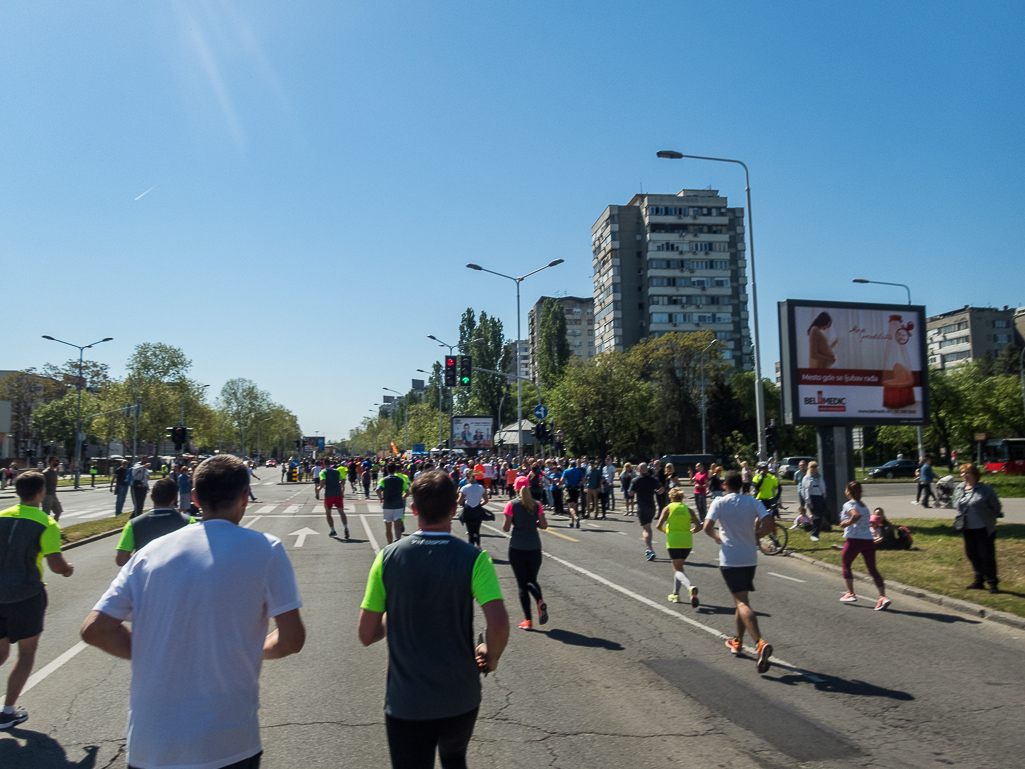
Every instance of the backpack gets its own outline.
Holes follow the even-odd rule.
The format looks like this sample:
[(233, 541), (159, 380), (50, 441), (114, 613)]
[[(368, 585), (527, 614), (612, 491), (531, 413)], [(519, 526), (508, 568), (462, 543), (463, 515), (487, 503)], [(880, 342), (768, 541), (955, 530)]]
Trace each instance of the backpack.
[(913, 543), (913, 536), (910, 530), (904, 526), (900, 526), (896, 528), (895, 537), (895, 549), (900, 550), (910, 550)]

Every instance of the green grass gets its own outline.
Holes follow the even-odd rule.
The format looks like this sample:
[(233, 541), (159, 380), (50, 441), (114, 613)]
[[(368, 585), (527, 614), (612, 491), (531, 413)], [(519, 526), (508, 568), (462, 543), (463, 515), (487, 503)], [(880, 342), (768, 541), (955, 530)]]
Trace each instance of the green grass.
[[(1001, 593), (993, 596), (984, 590), (964, 590), (974, 577), (970, 564), (965, 556), (962, 538), (953, 531), (952, 521), (941, 519), (894, 519), (893, 524), (909, 527), (914, 537), (913, 549), (908, 551), (877, 551), (877, 565), (883, 578), (1020, 616), (1025, 617), (1025, 524), (1000, 523), (997, 528), (996, 554)], [(832, 532), (822, 533), (819, 543), (811, 542), (808, 533), (801, 530), (791, 531), (788, 547), (796, 552), (836, 565), (841, 564), (841, 552), (832, 545), (843, 546), (842, 531), (836, 526)], [(858, 558), (853, 566), (853, 570), (864, 572), (863, 562)], [(858, 586), (860, 592), (874, 593), (874, 587)], [(837, 588), (842, 591), (843, 585), (838, 575)]]
[[(58, 487), (74, 487), (74, 475), (70, 473), (67, 477), (58, 480)], [(110, 482), (110, 475), (96, 475), (96, 487), (108, 486)], [(91, 486), (91, 476), (87, 473), (83, 473), (80, 477), (80, 486)]]
[(128, 521), (131, 513), (124, 513), (116, 517), (112, 516), (98, 520), (75, 524), (62, 528), (61, 532), (62, 544), (69, 544), (97, 534), (105, 533), (113, 529), (121, 530)]

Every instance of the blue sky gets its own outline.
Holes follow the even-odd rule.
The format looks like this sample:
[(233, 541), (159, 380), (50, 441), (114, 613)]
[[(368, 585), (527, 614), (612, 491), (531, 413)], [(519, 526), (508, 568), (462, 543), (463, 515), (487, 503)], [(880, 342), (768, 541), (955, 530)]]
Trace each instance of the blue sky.
[(194, 362), (194, 375), (217, 391), (227, 378), (249, 377), (297, 414), (305, 431), (344, 437), (387, 387), (401, 390), (441, 352), (425, 334), (455, 341), (460, 314), (469, 305), (496, 315), (515, 333), (513, 284), (463, 267), (468, 262), (519, 275), (557, 257), (567, 262), (523, 283), (523, 314), (541, 293), (591, 294), (590, 227), (607, 204), (624, 204), (637, 192), (713, 186), (743, 206), (743, 171), (734, 165), (655, 159), (657, 149), (743, 159), (751, 171), (764, 374), (770, 377), (779, 352), (774, 303), (789, 298), (903, 302), (903, 289), (851, 284), (855, 276), (906, 283), (931, 314), (971, 305), (1025, 305), (1022, 256), (1025, 6), (1019, 2), (708, 3), (688, 2), (162, 2), (59, 3), (34, 0), (0, 6), (0, 258), (6, 326), (0, 369), (24, 368), (67, 358), (42, 333), (81, 343), (113, 335), (95, 354), (118, 374), (135, 344), (156, 340), (181, 346)]

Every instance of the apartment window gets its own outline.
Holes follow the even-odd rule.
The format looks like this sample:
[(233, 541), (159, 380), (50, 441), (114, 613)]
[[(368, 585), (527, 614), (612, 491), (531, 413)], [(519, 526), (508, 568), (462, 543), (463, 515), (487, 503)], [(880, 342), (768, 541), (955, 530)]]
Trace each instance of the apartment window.
[(701, 288), (707, 288), (710, 282), (708, 278), (692, 278), (690, 280), (691, 286)]
[(707, 270), (711, 268), (711, 262), (708, 260), (689, 260), (687, 263), (687, 267), (691, 269), (698, 270)]
[(723, 361), (724, 360), (733, 360), (733, 350), (726, 349), (721, 351)]
[(1010, 328), (1011, 324), (1009, 320), (995, 320), (991, 323), (993, 328)]
[(1011, 338), (1010, 334), (994, 334), (993, 339), (996, 344), (1008, 344), (1011, 342)]
[(713, 282), (713, 286), (717, 288), (730, 288), (730, 278), (715, 278)]
[[(717, 252), (725, 252), (729, 251), (728, 243), (720, 241), (712, 243), (712, 251)], [(726, 270), (726, 267), (721, 268)]]
[(654, 287), (666, 287), (671, 285), (670, 278), (658, 277), (654, 277), (649, 279), (649, 286)]
[(691, 242), (691, 251), (696, 252), (708, 252), (712, 251), (712, 243), (708, 242)]
[(670, 317), (668, 313), (651, 313), (651, 323), (668, 323)]
[(962, 330), (968, 330), (968, 323), (965, 321), (947, 325), (939, 328), (938, 333), (942, 335)]
[(732, 332), (724, 331), (716, 332), (716, 338), (721, 341), (728, 341), (732, 339)]
[(714, 260), (712, 263), (712, 269), (717, 270), (729, 270), (729, 262), (726, 260)]
[(731, 318), (730, 314), (726, 313), (717, 313), (715, 316), (715, 323), (727, 323), (731, 322)]
[(689, 323), (693, 322), (693, 316), (689, 313), (675, 313), (671, 315), (673, 323)]
[(949, 363), (967, 359), (971, 356), (968, 351), (961, 351), (959, 352), (949, 353), (942, 356), (944, 363)]
[(945, 348), (968, 343), (969, 337), (965, 335), (942, 340), (939, 343), (939, 348)]
[(711, 323), (715, 322), (713, 314), (697, 314), (696, 318), (696, 322), (701, 323)]

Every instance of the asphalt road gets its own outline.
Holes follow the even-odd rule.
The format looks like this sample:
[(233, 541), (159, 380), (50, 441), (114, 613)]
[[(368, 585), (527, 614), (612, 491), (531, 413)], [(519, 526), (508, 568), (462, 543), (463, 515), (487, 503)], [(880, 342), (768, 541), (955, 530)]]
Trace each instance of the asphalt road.
[[(658, 537), (659, 560), (645, 562), (636, 520), (615, 514), (570, 530), (560, 518), (543, 537), (546, 557), (540, 577), (551, 614), (550, 623), (534, 633), (515, 630), (498, 672), (483, 681), (484, 699), (470, 754), (470, 766), (586, 768), (688, 766), (761, 767), (832, 766), (930, 767), (1019, 765), (1025, 633), (899, 595), (888, 612), (873, 612), (874, 590), (853, 606), (837, 602), (844, 588), (838, 578), (792, 559), (762, 557), (752, 601), (780, 661), (764, 677), (756, 674), (753, 656), (734, 660), (722, 643), (733, 631), (733, 604), (717, 570), (715, 543), (700, 534), (687, 570), (703, 598), (699, 609), (667, 603), (672, 571)], [(351, 541), (330, 538), (310, 486), (277, 486), (268, 474), (242, 524), (280, 536), (286, 542), (303, 594), (308, 643), (300, 655), (264, 664), (261, 717), (266, 767), (388, 766), (382, 711), (386, 668), (385, 644), (363, 648), (356, 639), (356, 623), (367, 572), (384, 535), (377, 502), (349, 501)], [(113, 537), (68, 551), (77, 571), (71, 579), (50, 578), (50, 606), (32, 687), (20, 700), (32, 716), (22, 727), (0, 735), (0, 766), (4, 768), (122, 767), (130, 666), (97, 650), (78, 646), (78, 626), (116, 572)], [(484, 545), (493, 554), (514, 624), (520, 620), (516, 591), (499, 526), (486, 523)], [(65, 507), (88, 507), (95, 492), (80, 492)], [(298, 530), (313, 529), (298, 548)]]

